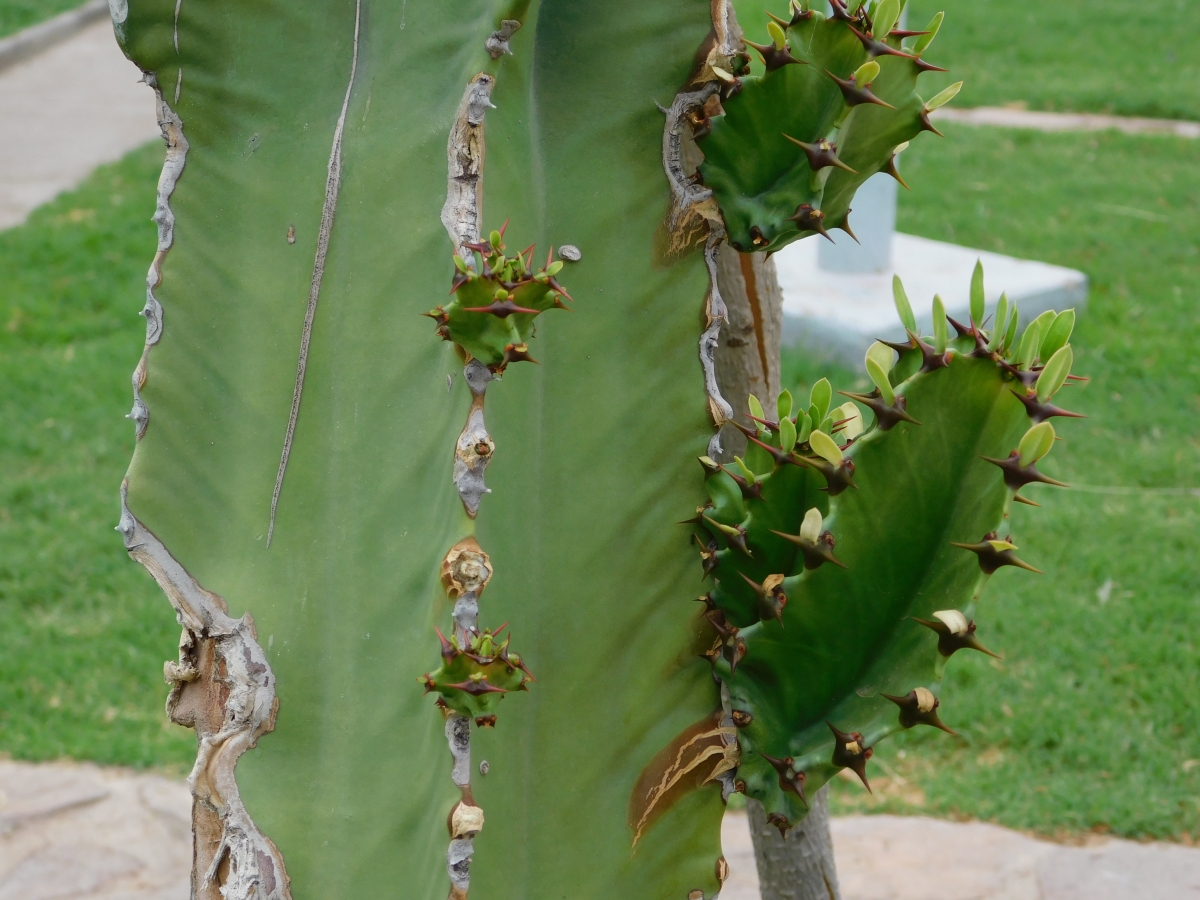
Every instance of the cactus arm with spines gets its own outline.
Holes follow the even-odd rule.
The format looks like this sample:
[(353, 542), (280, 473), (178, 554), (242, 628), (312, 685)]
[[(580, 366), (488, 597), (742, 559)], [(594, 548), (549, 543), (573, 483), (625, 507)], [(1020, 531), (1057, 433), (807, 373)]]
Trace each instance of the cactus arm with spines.
[[(791, 395), (783, 395), (774, 421), (759, 416), (746, 430), (751, 442), (744, 464), (751, 478), (702, 458), (710, 499), (693, 522), (714, 587), (702, 598), (714, 635), (708, 655), (728, 692), (739, 737), (738, 788), (760, 801), (782, 832), (805, 817), (808, 798), (840, 768), (855, 768), (866, 783), (865, 764), (875, 743), (897, 729), (923, 724), (950, 730), (939, 716), (936, 694), (949, 654), (964, 647), (988, 652), (976, 637), (972, 616), (988, 578), (1004, 566), (1038, 571), (1018, 555), (1007, 528), (1010, 506), (1024, 485), (1055, 482), (1035, 468), (1056, 440), (1053, 426), (1044, 420), (1049, 400), (1069, 378), (1071, 313), (1049, 314), (1017, 341), (1009, 334), (1015, 308), (997, 325), (997, 352), (981, 351), (993, 338), (972, 325), (937, 351), (946, 334), (937, 322), (932, 336), (911, 335), (893, 364), (894, 351), (876, 343), (868, 353), (869, 372), (879, 385), (873, 395), (852, 395), (865, 405), (904, 410), (909, 419), (878, 418), (860, 437), (853, 405), (827, 414), (826, 382), (817, 382), (810, 403), (793, 412)], [(895, 293), (902, 323), (916, 327), (902, 284)], [(824, 429), (795, 445), (807, 419), (823, 418)]]

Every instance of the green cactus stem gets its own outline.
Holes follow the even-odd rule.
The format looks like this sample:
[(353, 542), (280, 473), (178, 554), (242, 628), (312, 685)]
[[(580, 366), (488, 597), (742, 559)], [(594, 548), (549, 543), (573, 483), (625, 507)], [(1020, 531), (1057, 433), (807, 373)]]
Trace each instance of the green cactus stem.
[[(877, 742), (896, 730), (923, 724), (953, 733), (941, 720), (937, 693), (947, 659), (960, 648), (989, 652), (976, 637), (972, 613), (990, 576), (1004, 566), (1039, 571), (1018, 556), (1007, 526), (1010, 507), (1022, 486), (1053, 482), (1034, 468), (1055, 443), (1054, 428), (1028, 411), (1024, 397), (1043, 405), (1068, 381), (1070, 347), (1056, 335), (1047, 343), (1054, 322), (1073, 313), (1051, 314), (1017, 340), (1009, 334), (1017, 309), (1006, 309), (991, 334), (974, 325), (950, 340), (940, 299), (933, 335), (919, 336), (902, 284), (897, 286), (897, 309), (911, 336), (907, 344), (874, 345), (867, 354), (867, 370), (877, 389), (833, 410), (828, 382), (821, 379), (801, 406), (784, 391), (771, 418), (752, 400), (747, 453), (732, 467), (701, 458), (709, 500), (690, 524), (704, 557), (703, 575), (714, 585), (702, 599), (711, 637), (706, 655), (727, 693), (729, 713), (737, 727), (739, 763), (725, 780), (764, 804), (772, 822), (784, 832), (807, 814), (807, 798), (841, 768), (849, 768), (869, 787), (866, 765)], [(877, 413), (866, 429), (856, 400)], [(985, 357), (974, 353), (980, 344), (996, 346)]]
[(928, 114), (954, 97), (957, 85), (925, 101), (915, 92), (920, 73), (938, 69), (921, 58), (940, 25), (941, 13), (924, 33), (894, 29), (902, 4), (897, 0), (883, 0), (870, 8), (860, 4), (851, 12), (835, 2), (830, 17), (794, 1), (788, 21), (774, 16), (768, 24), (768, 43), (747, 42), (761, 61), (761, 68), (740, 57), (721, 90), (721, 111), (706, 117), (698, 136), (704, 159), (698, 172), (718, 204), (731, 245), (739, 251), (776, 250), (801, 237), (840, 228), (851, 234), (848, 216), (855, 191), (869, 176), (882, 171), (898, 177), (894, 158), (922, 131), (935, 131)]

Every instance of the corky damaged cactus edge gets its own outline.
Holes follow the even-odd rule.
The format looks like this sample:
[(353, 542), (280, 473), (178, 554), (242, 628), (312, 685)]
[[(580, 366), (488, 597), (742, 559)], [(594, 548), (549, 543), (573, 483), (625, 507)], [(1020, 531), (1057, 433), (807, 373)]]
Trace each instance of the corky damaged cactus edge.
[[(167, 150), (155, 216), (160, 240), (147, 279), (145, 349), (134, 373), (136, 449), (121, 495), (124, 544), (165, 589), (183, 628), (179, 660), (166, 664), (171, 719), (195, 728), (193, 897), (209, 900), (282, 900), (293, 896), (526, 897), (712, 898), (728, 870), (720, 856), (721, 795), (741, 783), (793, 820), (802, 813), (788, 791), (774, 798), (760, 751), (807, 766), (796, 688), (775, 692), (754, 679), (795, 649), (771, 631), (806, 608), (795, 543), (737, 573), (728, 543), (740, 525), (757, 542), (753, 497), (739, 519), (722, 499), (692, 527), (717, 541), (711, 607), (685, 613), (684, 588), (699, 577), (679, 514), (702, 499), (695, 454), (716, 461), (733, 409), (720, 395), (713, 354), (725, 318), (714, 257), (726, 235), (745, 249), (778, 248), (814, 223), (842, 227), (855, 185), (889, 162), (934, 104), (911, 93), (926, 35), (870, 37), (896, 4), (824, 20), (799, 6), (766, 39), (803, 58), (757, 78), (729, 3), (680, 0), (405, 1), (112, 0), (116, 38), (155, 92)], [(778, 529), (804, 540), (803, 517), (817, 505), (850, 577), (883, 579), (854, 547), (847, 497), (867, 496), (868, 455), (942, 421), (933, 415), (839, 450), (859, 465), (858, 487), (825, 501), (811, 430), (777, 478), (757, 446), (743, 460), (779, 508)], [(911, 349), (890, 376), (915, 417), (939, 379), (970, 371), (974, 403), (1008, 403), (997, 361), (957, 355), (947, 370), (907, 378)], [(820, 114), (775, 137), (777, 121), (751, 109), (754, 93), (794, 106), (797, 87), (821, 94)], [(1005, 417), (964, 453), (995, 452), (1011, 482), (1030, 470), (1001, 458), (1019, 429)], [(923, 659), (886, 649), (894, 624), (868, 623), (859, 658)], [(753, 436), (782, 455), (787, 428), (776, 412)], [(1012, 550), (980, 540), (984, 532), (950, 536), (993, 562)], [(893, 106), (846, 104), (849, 80)], [(871, 720), (839, 713), (835, 724), (875, 737)], [(727, 474), (710, 462), (708, 487), (725, 498)], [(735, 136), (763, 154), (740, 167)], [(796, 595), (764, 624), (780, 587)], [(543, 265), (523, 246), (559, 247)], [(785, 630), (789, 641), (817, 640), (800, 626)], [(733, 199), (754, 199), (739, 225)]]

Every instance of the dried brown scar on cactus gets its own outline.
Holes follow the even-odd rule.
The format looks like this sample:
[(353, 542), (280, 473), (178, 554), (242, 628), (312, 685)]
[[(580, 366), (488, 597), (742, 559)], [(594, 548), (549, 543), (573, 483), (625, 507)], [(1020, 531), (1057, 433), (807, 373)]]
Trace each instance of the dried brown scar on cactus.
[(685, 730), (653, 758), (641, 774), (632, 792), (628, 810), (628, 824), (634, 834), (633, 845), (637, 844), (647, 827), (659, 816), (686, 794), (735, 770), (739, 760), (735, 725), (725, 721), (726, 713), (719, 711)]
[(185, 166), (189, 145), (184, 133), (182, 119), (166, 104), (154, 73), (145, 73), (143, 79), (155, 92), (158, 121), (167, 149), (164, 165), (159, 178), (155, 213), (152, 220), (157, 224), (158, 240), (156, 252), (147, 274), (145, 305), (139, 314), (145, 317), (147, 325), (143, 352), (132, 376), (134, 403), (128, 416), (135, 424), (135, 437), (139, 442), (144, 436), (149, 424), (149, 411), (140, 393), (147, 380), (149, 351), (162, 339), (163, 309), (154, 292), (162, 282), (162, 266), (174, 242), (174, 214), (170, 205), (170, 199)]
[(266, 547), (270, 547), (273, 536), (277, 508), (295, 433), (306, 374), (307, 359), (323, 277), (327, 253), (335, 216), (342, 172), (342, 144), (346, 118), (357, 69), (361, 21), (361, 0), (356, 0), (353, 42), (349, 77), (340, 113), (335, 127), (327, 172), (326, 188), (307, 306), (301, 334), (301, 341), (292, 401), (279, 465), (271, 502)]
[(273, 674), (249, 614), (233, 620), (222, 597), (204, 589), (157, 538), (128, 510), (127, 483), (122, 485), (122, 512), (119, 526), (128, 554), (148, 570), (170, 600), (183, 629), (178, 663), (167, 663), (163, 670), (173, 685), (166, 707), (172, 722), (195, 729), (200, 747), (188, 781), (193, 797), (193, 892), (200, 886), (212, 886), (227, 900), (290, 900), (289, 880), (280, 852), (252, 821), (241, 800), (235, 775), (238, 758), (274, 728), (278, 705)]

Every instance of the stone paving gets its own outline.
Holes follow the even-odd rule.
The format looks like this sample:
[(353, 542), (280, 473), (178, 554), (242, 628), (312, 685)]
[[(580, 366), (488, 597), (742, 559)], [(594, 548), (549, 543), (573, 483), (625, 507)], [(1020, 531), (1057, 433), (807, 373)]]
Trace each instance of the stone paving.
[[(1093, 837), (1080, 845), (1055, 844), (986, 823), (954, 823), (929, 818), (882, 816), (835, 817), (832, 829), (843, 900), (1129, 900), (1139, 895), (1156, 900), (1200, 900), (1200, 848)], [(157, 775), (71, 763), (34, 764), (0, 760), (0, 900), (187, 900), (190, 861), (189, 796), (184, 783)], [(725, 819), (722, 838), (731, 873), (721, 900), (758, 900), (758, 883), (746, 815), (732, 811)]]
[(139, 82), (142, 73), (124, 57), (114, 39), (111, 22), (105, 17), (38, 55), (0, 72), (0, 229), (20, 224), (33, 209), (82, 181), (97, 165), (118, 160), (127, 152), (159, 136), (153, 90)]

